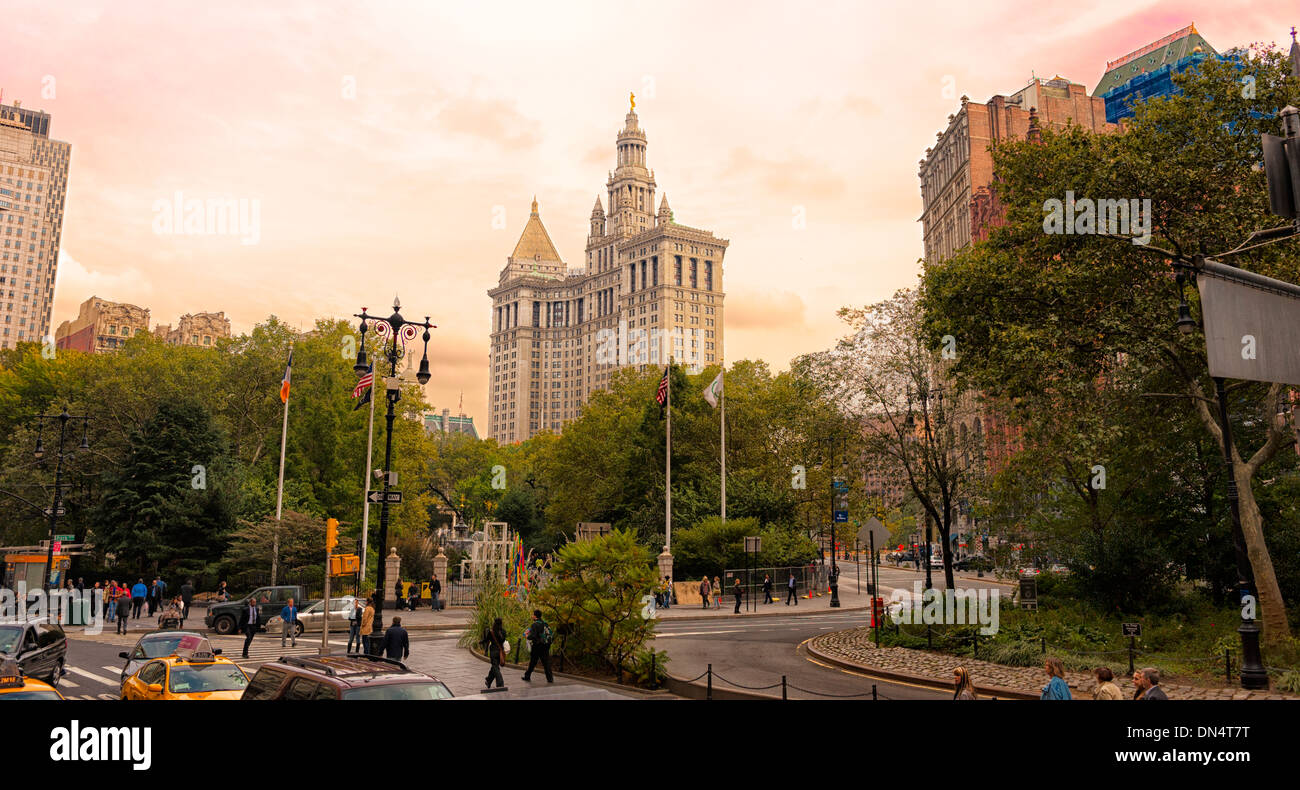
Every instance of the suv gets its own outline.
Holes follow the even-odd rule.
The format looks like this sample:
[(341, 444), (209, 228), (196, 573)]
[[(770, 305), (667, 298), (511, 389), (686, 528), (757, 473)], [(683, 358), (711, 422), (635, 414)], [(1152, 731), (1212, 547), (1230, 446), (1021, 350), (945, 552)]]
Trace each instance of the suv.
[(284, 657), (260, 666), (240, 699), (249, 700), (432, 700), (448, 699), (454, 696), (446, 686), (435, 678), (409, 669), (402, 662), (377, 656), (354, 655), (309, 657), (297, 656)]
[(278, 616), (289, 598), (293, 598), (300, 610), (306, 608), (310, 603), (305, 598), (305, 588), (296, 585), (261, 586), (249, 594), (231, 598), (229, 602), (215, 603), (209, 606), (204, 621), (207, 627), (222, 635), (234, 634), (239, 628), (239, 623), (243, 608), (250, 596), (258, 601), (259, 621), (259, 630), (266, 628), (269, 621), (273, 616)]
[(57, 685), (64, 672), (67, 654), (67, 637), (60, 626), (41, 619), (25, 622), (0, 625), (0, 654), (15, 660), (24, 676), (42, 678), (52, 686)]

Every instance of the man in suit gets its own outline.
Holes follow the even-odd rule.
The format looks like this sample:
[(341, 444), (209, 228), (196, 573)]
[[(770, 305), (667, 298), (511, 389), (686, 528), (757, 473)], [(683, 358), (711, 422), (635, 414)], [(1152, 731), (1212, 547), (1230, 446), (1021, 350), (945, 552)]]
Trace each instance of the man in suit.
[(241, 612), (239, 624), (246, 637), (243, 646), (242, 657), (247, 660), (249, 647), (258, 629), (259, 623), (259, 614), (256, 600), (250, 596)]
[(795, 575), (791, 572), (790, 572), (787, 584), (788, 594), (786, 604), (788, 607), (792, 600), (796, 606), (798, 602), (797, 591), (797, 583)]
[(1159, 686), (1160, 676), (1159, 669), (1152, 667), (1146, 667), (1133, 674), (1135, 683), (1142, 693), (1138, 700), (1168, 700), (1167, 696)]
[(185, 617), (187, 619), (195, 592), (192, 578), (187, 580), (180, 588), (180, 594), (183, 605), (183, 610), (182, 627)]
[(387, 658), (401, 661), (409, 657), (409, 639), (407, 631), (401, 625), (401, 617), (393, 617), (392, 624), (383, 635), (381, 646)]

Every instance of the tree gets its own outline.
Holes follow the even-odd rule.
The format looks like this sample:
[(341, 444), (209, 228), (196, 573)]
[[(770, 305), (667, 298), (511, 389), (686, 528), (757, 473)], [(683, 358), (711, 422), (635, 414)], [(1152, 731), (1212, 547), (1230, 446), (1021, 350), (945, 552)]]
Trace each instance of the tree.
[(229, 492), (219, 472), (226, 466), (225, 442), (202, 407), (192, 401), (163, 402), (143, 428), (132, 432), (125, 462), (108, 476), (107, 492), (92, 518), (91, 532), (95, 543), (144, 573), (146, 569), (196, 573), (224, 551), (224, 539), (234, 526), (228, 498)]
[(325, 520), (291, 510), (282, 512), (279, 522), (272, 516), (255, 521), (241, 521), (238, 530), (232, 534), (226, 559), (229, 569), (270, 569), (278, 538), (279, 556), (278, 561), (283, 574), (288, 577), (304, 577), (323, 580), (325, 556)]
[[(1251, 231), (1277, 224), (1268, 214), (1264, 174), (1258, 170), (1260, 132), (1280, 133), (1277, 111), (1300, 91), (1300, 82), (1288, 76), (1280, 53), (1265, 48), (1225, 63), (1212, 58), (1176, 77), (1182, 95), (1144, 102), (1122, 133), (1097, 135), (1076, 127), (1042, 134), (1041, 142), (1011, 142), (994, 149), (994, 166), (999, 200), (1006, 209), (1007, 226), (994, 229), (989, 240), (927, 269), (924, 278), (925, 335), (932, 344), (951, 334), (961, 351), (953, 372), (964, 383), (1013, 399), (1053, 390), (1080, 392), (1084, 383), (1099, 381), (1119, 364), (1150, 375), (1140, 386), (1142, 396), (1174, 398), (1193, 413), (1213, 441), (1220, 442), (1219, 405), (1206, 371), (1203, 335), (1181, 336), (1172, 330), (1179, 290), (1167, 259), (1149, 253), (1156, 247), (1180, 252), (1226, 250), (1237, 246)], [(1241, 499), (1241, 521), (1261, 606), (1265, 640), (1274, 646), (1290, 634), (1285, 603), (1274, 569), (1256, 492), (1257, 477), (1289, 439), (1285, 424), (1276, 418), (1286, 393), (1283, 385), (1236, 382), (1227, 387), (1235, 442), (1225, 469), (1233, 475)], [(1051, 233), (1044, 216), (1053, 202), (1070, 196), (1142, 200), (1144, 226), (1133, 233), (1150, 230), (1149, 246), (1095, 232)], [(1236, 261), (1262, 274), (1292, 281), (1300, 279), (1294, 256), (1278, 245), (1250, 250)], [(1243, 69), (1254, 78), (1254, 92), (1242, 91)]]

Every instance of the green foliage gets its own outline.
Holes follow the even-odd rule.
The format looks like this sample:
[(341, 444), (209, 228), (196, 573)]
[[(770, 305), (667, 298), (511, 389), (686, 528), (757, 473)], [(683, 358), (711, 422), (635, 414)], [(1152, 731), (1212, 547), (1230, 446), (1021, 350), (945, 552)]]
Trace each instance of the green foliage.
[[(674, 533), (674, 574), (680, 578), (697, 578), (706, 574), (711, 578), (726, 569), (742, 568), (756, 562), (756, 567), (777, 567), (806, 564), (816, 556), (816, 545), (807, 535), (792, 529), (770, 526), (762, 528), (756, 518), (729, 518), (725, 523), (714, 515), (692, 526)], [(744, 537), (756, 535), (762, 537), (762, 551), (753, 559), (746, 557), (744, 550)]]
[(567, 632), (563, 647), (567, 659), (578, 664), (617, 674), (653, 636), (655, 619), (643, 616), (645, 597), (651, 595), (657, 574), (652, 553), (638, 542), (629, 530), (615, 530), (602, 538), (566, 544), (559, 549), (552, 564), (552, 581), (533, 596), (533, 603), (541, 609), (557, 634)]
[(509, 659), (513, 660), (516, 639), (522, 646), (521, 656), (528, 656), (528, 643), (520, 637), (532, 621), (531, 609), (516, 596), (507, 595), (507, 588), (494, 577), (489, 577), (484, 583), (476, 597), (470, 619), (459, 642), (462, 647), (473, 647), (481, 651), (480, 641), (496, 618), (501, 618), (512, 649)]

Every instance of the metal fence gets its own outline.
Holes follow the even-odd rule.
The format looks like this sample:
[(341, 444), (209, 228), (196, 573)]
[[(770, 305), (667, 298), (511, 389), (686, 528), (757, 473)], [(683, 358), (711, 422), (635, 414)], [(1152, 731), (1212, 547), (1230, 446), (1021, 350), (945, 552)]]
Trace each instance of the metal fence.
[(442, 593), (447, 606), (474, 606), (476, 597), (483, 588), (485, 583), (481, 580), (449, 580), (443, 586)]
[(788, 597), (788, 585), (790, 574), (794, 574), (796, 582), (796, 596), (807, 596), (810, 589), (814, 592), (827, 592), (829, 577), (829, 566), (815, 565), (808, 565), (794, 566), (726, 569), (720, 579), (723, 590), (714, 592), (719, 593), (725, 598), (733, 595), (734, 579), (740, 578), (745, 600), (762, 602), (764, 574), (770, 576), (773, 588), (772, 595), (775, 600), (782, 601)]

